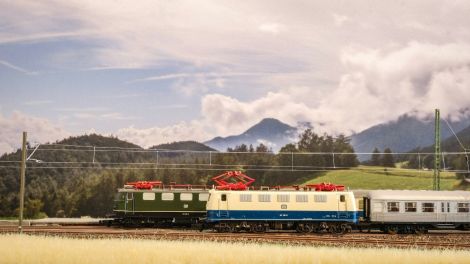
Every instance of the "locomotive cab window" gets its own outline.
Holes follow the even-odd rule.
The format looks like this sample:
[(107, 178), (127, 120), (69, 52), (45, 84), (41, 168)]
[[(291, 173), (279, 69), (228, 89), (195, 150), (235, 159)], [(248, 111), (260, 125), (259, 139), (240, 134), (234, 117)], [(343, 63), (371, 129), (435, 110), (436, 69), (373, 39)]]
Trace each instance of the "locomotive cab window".
[(406, 202), (405, 205), (405, 212), (417, 212), (417, 203), (415, 202)]
[(388, 212), (399, 212), (399, 202), (387, 202), (387, 206)]
[(346, 198), (345, 200), (345, 195), (340, 195), (340, 202), (345, 202)]
[(225, 194), (221, 194), (221, 201), (227, 201), (227, 195)]
[(422, 212), (434, 212), (434, 203), (422, 203)]
[(457, 212), (462, 213), (466, 213), (470, 212), (470, 203), (458, 203), (457, 206)]
[(174, 193), (162, 193), (162, 201), (173, 201), (174, 199)]
[(191, 193), (181, 193), (180, 196), (180, 200), (183, 201), (192, 201), (193, 199), (193, 194)]

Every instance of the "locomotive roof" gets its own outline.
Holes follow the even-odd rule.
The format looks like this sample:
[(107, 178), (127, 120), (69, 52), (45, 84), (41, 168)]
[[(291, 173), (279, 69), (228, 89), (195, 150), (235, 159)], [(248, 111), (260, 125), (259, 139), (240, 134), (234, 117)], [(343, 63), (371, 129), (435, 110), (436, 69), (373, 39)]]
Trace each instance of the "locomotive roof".
[(276, 190), (274, 189), (268, 190), (221, 190), (212, 189), (211, 191), (223, 193), (228, 193), (255, 194), (268, 194), (266, 193), (275, 194), (290, 194), (294, 193), (303, 194), (335, 194), (333, 193), (340, 194), (348, 194), (353, 192), (351, 191), (325, 191), (303, 190)]
[(173, 192), (177, 193), (182, 192), (198, 192), (196, 193), (205, 192), (209, 192), (209, 189), (201, 189), (203, 188), (197, 189), (177, 188), (173, 188), (153, 189), (142, 189), (124, 188), (120, 188), (119, 187), (118, 192), (153, 192), (157, 193), (164, 192)]
[(442, 200), (463, 200), (470, 201), (470, 191), (441, 191), (419, 190), (374, 190), (368, 192), (368, 196), (372, 199), (389, 200)]

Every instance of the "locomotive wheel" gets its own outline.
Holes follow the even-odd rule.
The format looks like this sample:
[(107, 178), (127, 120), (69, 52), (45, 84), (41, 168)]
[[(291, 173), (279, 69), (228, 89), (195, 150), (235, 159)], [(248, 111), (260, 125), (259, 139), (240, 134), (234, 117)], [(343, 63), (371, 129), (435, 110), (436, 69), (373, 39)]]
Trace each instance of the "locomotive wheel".
[(259, 233), (265, 232), (265, 229), (263, 225), (261, 224), (259, 224), (255, 226), (255, 230), (258, 234)]
[(341, 229), (341, 233), (343, 234), (351, 232), (352, 228), (347, 224), (341, 224), (340, 229)]
[(328, 227), (328, 231), (331, 233), (337, 233), (337, 227), (333, 225), (332, 225)]
[(305, 223), (304, 228), (303, 232), (305, 233), (309, 233), (313, 231), (313, 227), (309, 224), (306, 224)]

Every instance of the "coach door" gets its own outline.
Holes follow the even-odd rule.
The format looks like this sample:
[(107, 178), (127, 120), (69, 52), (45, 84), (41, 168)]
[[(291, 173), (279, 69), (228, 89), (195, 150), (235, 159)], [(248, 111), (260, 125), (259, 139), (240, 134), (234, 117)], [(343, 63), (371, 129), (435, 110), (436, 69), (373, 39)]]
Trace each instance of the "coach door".
[(222, 217), (227, 217), (229, 216), (228, 207), (228, 194), (224, 193), (222, 193), (220, 197), (220, 199), (218, 199), (218, 203), (219, 217), (224, 218)]
[(129, 214), (133, 214), (134, 212), (134, 193), (132, 192), (128, 192), (126, 193), (125, 206), (125, 210), (126, 214), (129, 213)]

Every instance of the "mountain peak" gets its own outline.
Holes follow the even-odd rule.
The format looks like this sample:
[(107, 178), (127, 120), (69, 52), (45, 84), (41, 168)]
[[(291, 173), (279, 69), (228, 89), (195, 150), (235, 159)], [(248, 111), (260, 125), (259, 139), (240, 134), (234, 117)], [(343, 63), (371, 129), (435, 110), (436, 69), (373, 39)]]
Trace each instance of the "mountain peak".
[(213, 148), (224, 151), (229, 147), (234, 147), (241, 144), (258, 146), (261, 143), (267, 145), (276, 151), (287, 143), (291, 143), (291, 140), (297, 131), (298, 129), (273, 118), (265, 118), (248, 129), (243, 133), (239, 135), (234, 135), (223, 138), (224, 137), (218, 137), (203, 143)]
[(244, 132), (244, 134), (250, 134), (254, 133), (257, 134), (262, 133), (260, 134), (265, 134), (273, 132), (282, 131), (295, 130), (295, 128), (288, 125), (276, 119), (272, 118), (264, 118), (258, 123), (253, 126)]

